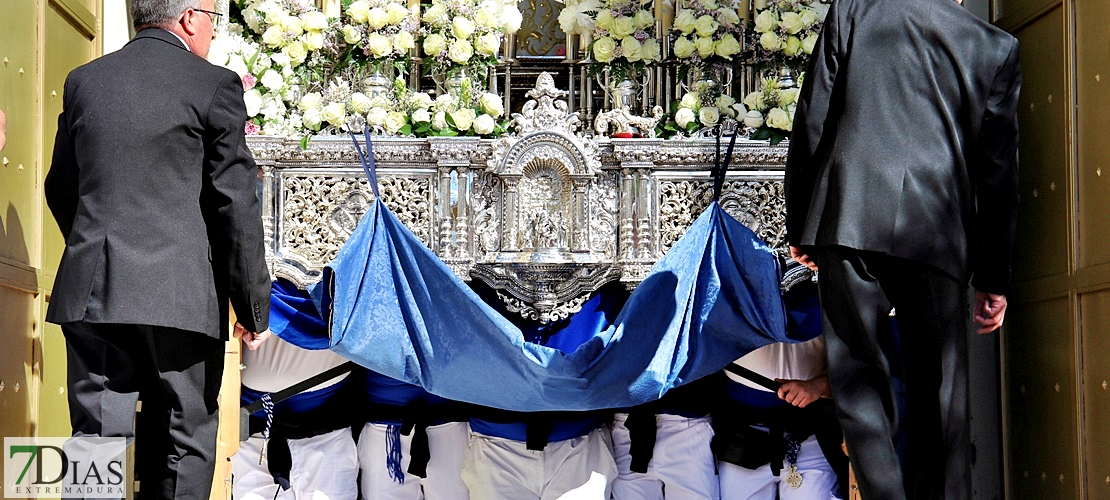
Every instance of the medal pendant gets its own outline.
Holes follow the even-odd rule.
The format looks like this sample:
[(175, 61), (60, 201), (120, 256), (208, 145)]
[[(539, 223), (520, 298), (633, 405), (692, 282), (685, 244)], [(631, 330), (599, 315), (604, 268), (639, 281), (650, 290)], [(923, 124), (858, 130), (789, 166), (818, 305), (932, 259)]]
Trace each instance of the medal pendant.
[(796, 465), (791, 464), (785, 477), (786, 483), (792, 488), (796, 489), (800, 487), (802, 483), (802, 475), (798, 471)]
[(265, 459), (267, 448), (268, 442), (268, 438), (264, 440), (260, 450), (259, 465), (263, 465)]

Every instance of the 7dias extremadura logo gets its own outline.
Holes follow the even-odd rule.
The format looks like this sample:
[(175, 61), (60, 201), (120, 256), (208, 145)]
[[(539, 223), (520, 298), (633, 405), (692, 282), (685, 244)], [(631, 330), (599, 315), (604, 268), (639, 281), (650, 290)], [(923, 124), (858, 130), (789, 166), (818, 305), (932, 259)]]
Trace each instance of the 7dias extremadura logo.
[(5, 498), (71, 497), (102, 498), (122, 498), (126, 495), (125, 486), (126, 467), (125, 458), (126, 443), (124, 438), (99, 438), (85, 437), (63, 438), (25, 437), (5, 437), (4, 442), (4, 476), (3, 493)]

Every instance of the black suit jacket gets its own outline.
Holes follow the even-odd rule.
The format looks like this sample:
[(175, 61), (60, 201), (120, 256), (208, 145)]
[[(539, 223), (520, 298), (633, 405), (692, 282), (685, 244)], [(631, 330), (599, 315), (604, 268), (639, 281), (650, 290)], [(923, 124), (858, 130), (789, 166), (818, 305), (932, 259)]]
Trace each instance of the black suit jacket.
[(799, 94), (785, 177), (788, 240), (794, 245), (837, 245), (921, 261), (941, 269), (966, 282), (970, 277), (978, 290), (1006, 294), (1010, 280), (1010, 265), (1017, 211), (1017, 105), (1021, 79), (1017, 39), (975, 17), (952, 0), (834, 0)]
[(46, 200), (67, 242), (47, 312), (47, 321), (136, 324), (170, 327), (227, 339), (228, 298), (245, 328), (258, 332), (268, 326), (270, 280), (266, 264), (257, 190), (257, 167), (245, 143), (244, 125), (246, 117), (242, 86), (236, 73), (213, 65), (188, 51), (172, 33), (159, 29), (143, 29), (123, 48), (73, 70), (67, 78), (52, 163), (45, 182)]

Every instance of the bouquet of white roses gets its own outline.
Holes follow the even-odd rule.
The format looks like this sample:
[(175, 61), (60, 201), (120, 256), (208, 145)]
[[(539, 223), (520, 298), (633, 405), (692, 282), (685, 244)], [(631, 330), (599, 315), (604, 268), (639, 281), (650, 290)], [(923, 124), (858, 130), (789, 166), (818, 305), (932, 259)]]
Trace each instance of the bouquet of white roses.
[(558, 19), (561, 28), (566, 35), (579, 35), (583, 41), (583, 46), (587, 46), (591, 43), (593, 34), (596, 28), (595, 18), (603, 7), (601, 0), (565, 0), (563, 9), (559, 13)]
[(402, 0), (356, 0), (347, 7), (343, 14), (341, 30), (343, 39), (352, 49), (350, 53), (356, 59), (377, 62), (386, 61), (407, 61), (409, 50), (416, 46), (415, 37), (419, 24), (415, 16), (405, 5)]
[(413, 125), (413, 132), (418, 136), (499, 136), (506, 132), (506, 124), (498, 119), (505, 114), (502, 97), (492, 93), (476, 91), (472, 86), (469, 79), (463, 79), (461, 88), (456, 92), (439, 95), (433, 102), (426, 94), (417, 94), (412, 101), (413, 105), (410, 117)]
[[(771, 145), (775, 145), (787, 138), (792, 130), (798, 95), (799, 88), (780, 89), (777, 78), (771, 77), (764, 80), (762, 89), (748, 94), (744, 99), (740, 111), (744, 112), (743, 119), (744, 125), (754, 130), (749, 138), (758, 140), (769, 139)], [(803, 78), (799, 78), (799, 87)]]
[(326, 16), (307, 0), (239, 0), (240, 14), (248, 29), (246, 35), (258, 42), (268, 50), (277, 51), (289, 58), (294, 68), (303, 64), (310, 54), (323, 48), (326, 42), (330, 24)]
[(804, 71), (807, 59), (814, 49), (823, 19), (828, 10), (828, 6), (815, 1), (810, 3), (799, 0), (771, 0), (767, 8), (759, 12), (755, 17), (753, 34), (756, 53), (756, 64), (764, 70), (787, 68), (797, 72)]
[(432, 0), (431, 5), (424, 11), (421, 20), (424, 37), (422, 47), (429, 59), (434, 73), (444, 74), (453, 69), (466, 67), (486, 69), (498, 63), (496, 55), (501, 46), (503, 34), (516, 32), (522, 21), (522, 15), (512, 0)]
[[(645, 8), (650, 3), (642, 3), (638, 0), (607, 0), (595, 19), (595, 29), (590, 50), (595, 60), (608, 67), (615, 82), (642, 72), (645, 62), (659, 61), (661, 57), (660, 45), (655, 32), (655, 21), (653, 13)], [(595, 65), (595, 71), (601, 68)]]
[(720, 3), (716, 0), (681, 0), (673, 26), (679, 34), (674, 40), (673, 53), (685, 66), (696, 68), (706, 72), (713, 63), (730, 64), (734, 56), (741, 51), (741, 42), (744, 32), (744, 25), (740, 18), (734, 3), (730, 0)]
[(269, 51), (256, 42), (243, 38), (239, 25), (233, 25), (228, 33), (220, 36), (213, 40), (208, 56), (210, 62), (230, 69), (239, 75), (243, 84), (244, 96), (248, 118), (245, 127), (247, 134), (290, 135), (299, 132), (301, 128), (300, 116), (289, 113), (291, 105), (304, 84), (302, 77), (293, 68), (291, 60), (284, 53)]

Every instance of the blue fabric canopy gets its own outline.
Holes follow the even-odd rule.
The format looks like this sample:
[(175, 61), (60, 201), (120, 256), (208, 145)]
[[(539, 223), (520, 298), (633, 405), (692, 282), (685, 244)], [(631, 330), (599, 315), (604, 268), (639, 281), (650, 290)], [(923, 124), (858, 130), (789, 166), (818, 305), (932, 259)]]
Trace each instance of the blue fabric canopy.
[(660, 398), (666, 390), (722, 369), (726, 364), (757, 348), (773, 342), (786, 341), (786, 317), (780, 295), (777, 258), (755, 234), (726, 214), (716, 202), (706, 210), (635, 290), (614, 320), (600, 323), (594, 335), (569, 353), (526, 341), (520, 329), (486, 303), (460, 279), (380, 202), (376, 200), (333, 262), (325, 267), (322, 281), (309, 292), (329, 325), (331, 349), (380, 374), (416, 385), (445, 398), (516, 411), (583, 410), (633, 406)]

